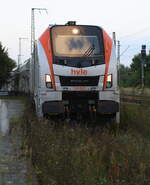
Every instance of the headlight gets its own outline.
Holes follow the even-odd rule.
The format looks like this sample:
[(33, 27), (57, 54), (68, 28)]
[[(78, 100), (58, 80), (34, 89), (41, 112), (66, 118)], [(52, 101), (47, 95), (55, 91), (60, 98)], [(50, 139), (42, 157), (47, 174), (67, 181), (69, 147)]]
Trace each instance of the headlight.
[(51, 76), (48, 74), (45, 75), (45, 81), (47, 89), (48, 88), (52, 88), (52, 85)]
[(73, 35), (74, 34), (79, 34), (79, 29), (75, 28), (72, 30)]
[(111, 88), (112, 86), (112, 74), (109, 74), (107, 75), (106, 88)]
[(46, 79), (45, 77), (46, 82), (51, 82), (51, 76), (48, 74), (45, 75)]

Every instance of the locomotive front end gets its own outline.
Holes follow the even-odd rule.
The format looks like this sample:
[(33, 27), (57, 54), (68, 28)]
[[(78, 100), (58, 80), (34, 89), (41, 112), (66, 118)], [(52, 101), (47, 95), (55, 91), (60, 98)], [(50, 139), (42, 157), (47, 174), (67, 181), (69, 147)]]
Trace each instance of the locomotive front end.
[[(41, 49), (44, 53), (39, 55), (39, 59), (41, 68), (41, 71), (46, 78), (42, 81), (45, 85), (46, 98), (43, 97), (42, 102), (42, 113), (45, 114), (53, 113), (64, 114), (68, 116), (81, 114), (87, 115), (87, 113), (100, 114), (109, 114), (116, 115), (119, 110), (119, 99), (117, 95), (118, 88), (117, 85), (117, 64), (115, 54), (115, 47), (114, 49), (112, 41), (105, 31), (101, 28), (96, 26), (78, 25), (77, 26), (74, 22), (70, 22), (65, 25), (55, 25), (50, 28), (41, 36), (40, 41), (40, 45)], [(46, 61), (43, 65), (43, 57), (46, 60), (48, 65), (46, 67)]]

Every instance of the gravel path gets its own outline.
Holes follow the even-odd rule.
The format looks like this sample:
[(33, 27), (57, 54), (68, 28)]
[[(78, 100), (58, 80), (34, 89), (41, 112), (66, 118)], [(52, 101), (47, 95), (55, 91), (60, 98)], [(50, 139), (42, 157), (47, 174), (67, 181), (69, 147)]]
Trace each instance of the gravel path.
[(22, 136), (21, 138), (21, 133), (15, 132), (10, 135), (9, 134), (9, 125), (10, 119), (15, 118), (21, 116), (23, 112), (24, 106), (19, 100), (0, 100), (0, 185), (28, 185), (33, 183), (27, 183), (27, 176), (29, 163), (21, 156), (23, 156), (23, 152), (21, 150), (21, 142)]

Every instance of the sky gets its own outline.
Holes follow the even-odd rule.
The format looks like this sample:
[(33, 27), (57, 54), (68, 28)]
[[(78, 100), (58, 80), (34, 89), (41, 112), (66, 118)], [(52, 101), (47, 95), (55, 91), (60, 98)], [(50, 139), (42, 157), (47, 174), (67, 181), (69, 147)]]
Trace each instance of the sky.
[(36, 39), (41, 35), (43, 31), (47, 28), (49, 24), (65, 24), (67, 21), (72, 20), (77, 22), (77, 24), (95, 25), (99, 26), (103, 28), (107, 31), (110, 36), (112, 36), (112, 32), (116, 32), (116, 37), (120, 42), (121, 58), (120, 56), (121, 63), (127, 66), (131, 64), (133, 56), (139, 53), (141, 49), (141, 44), (146, 44), (148, 53), (150, 49), (150, 9), (150, 0), (83, 0), (17, 0), (5, 0), (1, 2), (0, 11), (0, 41), (8, 50), (9, 56), (16, 61), (18, 60), (19, 48), (19, 38), (27, 38), (25, 39), (21, 39), (21, 63), (23, 64), (24, 60), (30, 57), (31, 29), (31, 8), (46, 8), (48, 12), (44, 11), (35, 11), (35, 35)]

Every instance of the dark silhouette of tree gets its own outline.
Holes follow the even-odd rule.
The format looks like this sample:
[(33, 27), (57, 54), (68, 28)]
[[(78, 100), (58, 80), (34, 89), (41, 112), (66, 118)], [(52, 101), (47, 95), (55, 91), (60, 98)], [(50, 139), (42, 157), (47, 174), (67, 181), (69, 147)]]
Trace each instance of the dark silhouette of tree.
[(7, 49), (6, 48), (2, 46), (1, 41), (0, 43), (0, 89), (4, 84), (8, 83), (8, 79), (10, 78), (11, 72), (16, 66), (16, 65), (15, 61), (11, 59), (8, 55)]

